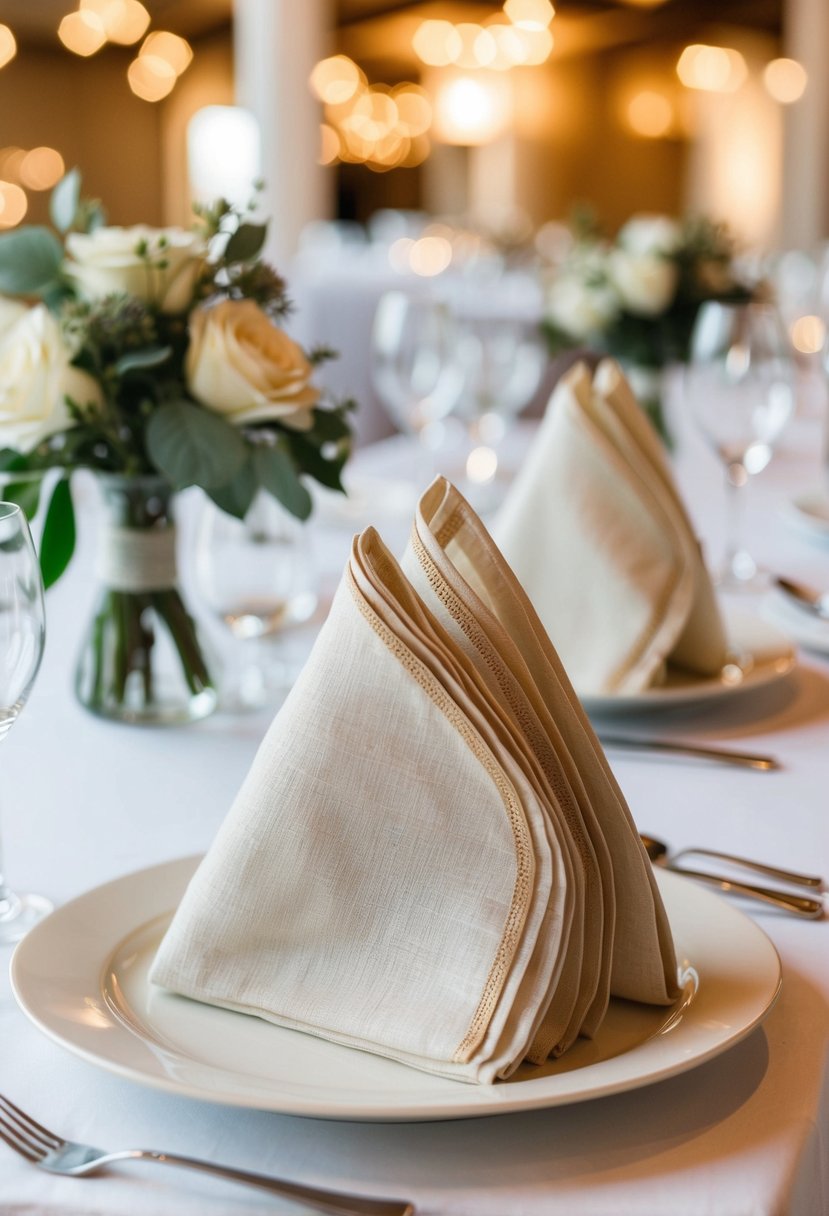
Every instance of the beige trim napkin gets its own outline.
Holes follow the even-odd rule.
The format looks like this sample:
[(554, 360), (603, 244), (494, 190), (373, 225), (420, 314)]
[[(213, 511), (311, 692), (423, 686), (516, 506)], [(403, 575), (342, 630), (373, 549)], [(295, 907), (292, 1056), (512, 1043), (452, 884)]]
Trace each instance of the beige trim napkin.
[[(487, 1083), (510, 1075), (525, 1058), (536, 1063), (566, 1049), (579, 1034), (597, 1032), (611, 992), (665, 1004), (676, 996), (676, 964), (659, 896), (626, 809), (532, 610), (474, 514), (448, 483), (438, 482), (423, 498), (405, 574), (372, 528), (357, 537), (334, 603), (305, 668), (277, 716), (222, 827), (186, 892), (152, 966), (152, 982), (185, 996), (248, 1013), (458, 1080)], [(444, 542), (439, 545), (430, 527), (439, 514)], [(454, 563), (456, 559), (479, 590), (474, 594)]]
[(579, 694), (639, 692), (662, 679), (667, 662), (703, 675), (715, 675), (727, 660), (726, 637), (713, 589), (690, 521), (678, 493), (660, 441), (637, 404), (617, 363), (604, 359), (593, 377), (583, 363), (576, 366), (557, 385), (531, 450), (493, 526), (492, 533), (539, 614)]

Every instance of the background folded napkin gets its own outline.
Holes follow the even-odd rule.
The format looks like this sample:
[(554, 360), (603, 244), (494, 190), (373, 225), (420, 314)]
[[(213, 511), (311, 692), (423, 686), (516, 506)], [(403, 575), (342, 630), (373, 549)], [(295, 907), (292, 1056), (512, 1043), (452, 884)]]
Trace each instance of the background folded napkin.
[(637, 404), (616, 362), (604, 359), (592, 377), (586, 365), (578, 364), (557, 384), (534, 444), (494, 523), (492, 533), (539, 614), (579, 694), (638, 692), (662, 679), (666, 662), (706, 675), (716, 675), (727, 659), (726, 638), (711, 581), (658, 436)]
[[(676, 963), (665, 914), (636, 832), (595, 740), (537, 620), (473, 512), (448, 484), (439, 480), (421, 503), (406, 575), (372, 528), (355, 539), (348, 567), (308, 663), (275, 719), (225, 823), (191, 882), (158, 951), (150, 978), (175, 993), (251, 1014), (458, 1080), (488, 1082), (510, 1075), (525, 1058), (538, 1063), (600, 1027), (610, 993), (666, 1004), (676, 996)], [(487, 608), (454, 564), (454, 557), (491, 601)], [(513, 642), (499, 612), (525, 633)]]

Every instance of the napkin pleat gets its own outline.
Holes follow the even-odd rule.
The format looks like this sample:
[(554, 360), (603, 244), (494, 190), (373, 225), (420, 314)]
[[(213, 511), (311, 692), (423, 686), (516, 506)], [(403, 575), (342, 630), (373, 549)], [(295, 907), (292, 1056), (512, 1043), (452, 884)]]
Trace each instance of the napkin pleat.
[(667, 662), (710, 676), (720, 670), (727, 657), (726, 641), (710, 578), (659, 440), (637, 404), (617, 364), (606, 359), (592, 377), (585, 365), (578, 365), (556, 386), (536, 440), (495, 522), (493, 534), (536, 608), (576, 687), (583, 693), (635, 693), (663, 679)]
[(230, 812), (190, 884), (156, 954), (150, 979), (169, 992), (245, 1013), (456, 1080), (486, 1084), (512, 1075), (523, 1060), (539, 1065), (600, 1028), (611, 994), (664, 1004), (676, 997), (676, 966), (667, 918), (629, 811), (538, 616), (474, 512), (450, 484), (439, 478), (420, 500), (411, 543), (401, 565), (371, 527), (355, 539), (341, 584), (308, 661), (266, 735)]

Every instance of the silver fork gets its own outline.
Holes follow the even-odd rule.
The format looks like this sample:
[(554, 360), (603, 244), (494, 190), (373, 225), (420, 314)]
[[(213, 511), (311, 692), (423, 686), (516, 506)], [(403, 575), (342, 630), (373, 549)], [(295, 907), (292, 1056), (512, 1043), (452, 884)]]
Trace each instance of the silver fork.
[(112, 1162), (124, 1160), (143, 1160), (190, 1169), (261, 1188), (302, 1203), (328, 1216), (414, 1216), (414, 1205), (405, 1201), (344, 1194), (315, 1188), (184, 1156), (151, 1150), (133, 1149), (110, 1152), (61, 1138), (38, 1123), (8, 1099), (0, 1094), (0, 1136), (11, 1148), (36, 1165), (52, 1173), (76, 1177), (93, 1174)]

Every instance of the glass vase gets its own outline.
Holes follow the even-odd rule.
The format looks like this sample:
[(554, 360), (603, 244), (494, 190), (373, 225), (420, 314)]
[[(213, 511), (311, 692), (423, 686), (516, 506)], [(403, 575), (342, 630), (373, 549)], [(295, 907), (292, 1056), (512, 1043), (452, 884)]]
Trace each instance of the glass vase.
[(82, 647), (76, 672), (75, 689), (80, 704), (97, 715), (126, 723), (183, 724), (205, 718), (216, 707), (217, 695), (195, 624), (178, 589), (172, 488), (159, 476), (128, 477), (114, 474), (97, 477), (103, 502), (103, 517), (99, 534), (97, 572), (101, 584), (94, 613)]
[(659, 366), (653, 366), (620, 360), (622, 366), (631, 388), (641, 408), (651, 422), (667, 449), (672, 448), (672, 439), (667, 425), (664, 399), (665, 395), (666, 369)]

